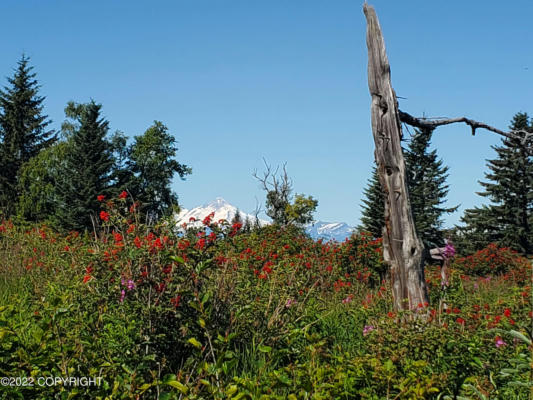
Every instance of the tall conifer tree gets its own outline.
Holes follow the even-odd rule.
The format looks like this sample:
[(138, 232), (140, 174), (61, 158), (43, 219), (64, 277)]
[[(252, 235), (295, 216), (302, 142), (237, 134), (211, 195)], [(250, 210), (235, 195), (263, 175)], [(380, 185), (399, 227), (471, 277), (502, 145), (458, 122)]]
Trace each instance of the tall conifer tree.
[(61, 203), (57, 212), (58, 221), (64, 229), (82, 230), (91, 229), (100, 209), (101, 205), (97, 199), (97, 195), (108, 195), (110, 191), (111, 177), (113, 162), (111, 146), (106, 137), (108, 130), (108, 123), (101, 115), (101, 105), (91, 101), (90, 103), (82, 104), (69, 103), (65, 110), (66, 115), (73, 121), (63, 125), (69, 133), (68, 139), (70, 143), (65, 162), (69, 173), (63, 177), (60, 187)]
[(47, 128), (50, 123), (47, 116), (42, 114), (44, 97), (38, 96), (39, 86), (35, 78), (36, 74), (32, 72), (33, 67), (29, 66), (29, 58), (24, 55), (19, 61), (13, 77), (8, 79), (9, 85), (0, 90), (0, 207), (7, 216), (13, 215), (18, 197), (17, 183), (22, 165), (37, 155), (40, 151), (53, 143), (56, 138), (55, 133)]
[[(487, 182), (480, 182), (486, 191), (477, 194), (489, 199), (490, 203), (482, 207), (466, 210), (462, 221), (466, 226), (459, 228), (470, 251), (479, 249), (492, 242), (511, 247), (525, 254), (533, 254), (533, 158), (519, 139), (503, 138), (501, 146), (493, 146), (498, 158), (488, 161), (489, 172), (485, 174)], [(529, 118), (527, 113), (517, 113), (511, 122), (510, 130), (533, 132), (533, 121)]]
[[(449, 189), (446, 183), (448, 169), (437, 156), (436, 150), (428, 151), (433, 131), (423, 131), (415, 130), (408, 147), (404, 152), (407, 172), (406, 173), (410, 200), (416, 229), (426, 246), (439, 246), (443, 244), (442, 221), (442, 215), (455, 211), (457, 207), (448, 208), (442, 207)], [(364, 192), (362, 216), (361, 220), (363, 229), (368, 231), (377, 237), (381, 236), (384, 222), (384, 199), (376, 168), (374, 167), (373, 172), (368, 185)]]
[(446, 183), (448, 167), (443, 165), (442, 160), (438, 158), (436, 150), (429, 151), (433, 130), (415, 130), (405, 154), (409, 195), (416, 229), (419, 236), (426, 246), (430, 247), (441, 246), (444, 241), (442, 227), (443, 223), (442, 219), (443, 215), (457, 210), (457, 206), (448, 208), (443, 207), (448, 191), (448, 187)]
[(372, 175), (364, 191), (364, 195), (362, 209), (362, 218), (361, 216), (362, 229), (372, 233), (374, 237), (381, 237), (384, 224), (384, 198), (382, 189), (376, 167), (375, 165), (372, 170)]

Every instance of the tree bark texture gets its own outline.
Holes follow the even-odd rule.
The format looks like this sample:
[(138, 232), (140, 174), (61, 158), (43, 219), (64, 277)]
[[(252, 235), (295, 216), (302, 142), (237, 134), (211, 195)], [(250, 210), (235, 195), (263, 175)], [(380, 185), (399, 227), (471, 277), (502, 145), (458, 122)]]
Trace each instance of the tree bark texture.
[(368, 73), (369, 90), (372, 98), (371, 111), (372, 128), (375, 145), (375, 155), (379, 176), (385, 199), (385, 224), (383, 232), (384, 260), (390, 266), (392, 288), (395, 310), (416, 310), (420, 304), (428, 304), (428, 295), (424, 272), (424, 248), (416, 233), (406, 184), (405, 165), (401, 144), (402, 133), (397, 101), (390, 79), (390, 67), (386, 53), (384, 41), (378, 19), (374, 8), (365, 3), (363, 8), (367, 21)]

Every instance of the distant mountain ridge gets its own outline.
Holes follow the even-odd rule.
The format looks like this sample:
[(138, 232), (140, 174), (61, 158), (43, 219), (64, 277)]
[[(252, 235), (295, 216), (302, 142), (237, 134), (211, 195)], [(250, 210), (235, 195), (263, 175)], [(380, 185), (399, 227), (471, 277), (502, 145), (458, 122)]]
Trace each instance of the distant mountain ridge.
[(306, 232), (314, 239), (335, 240), (341, 242), (350, 237), (354, 229), (354, 228), (343, 222), (331, 222), (317, 221), (306, 227)]
[[(178, 226), (184, 223), (190, 224), (191, 217), (197, 221), (191, 224), (197, 226), (201, 225), (201, 221), (209, 214), (214, 213), (212, 220), (215, 222), (221, 219), (231, 222), (238, 210), (243, 221), (248, 217), (252, 224), (255, 220), (255, 215), (244, 212), (231, 204), (221, 197), (217, 197), (216, 199), (206, 204), (190, 209), (183, 209), (174, 217)], [(307, 225), (305, 228), (307, 233), (314, 239), (335, 240), (341, 242), (351, 235), (354, 228), (343, 222), (333, 222), (317, 221), (312, 224)], [(270, 224), (271, 222), (261, 219), (259, 221), (262, 226)]]

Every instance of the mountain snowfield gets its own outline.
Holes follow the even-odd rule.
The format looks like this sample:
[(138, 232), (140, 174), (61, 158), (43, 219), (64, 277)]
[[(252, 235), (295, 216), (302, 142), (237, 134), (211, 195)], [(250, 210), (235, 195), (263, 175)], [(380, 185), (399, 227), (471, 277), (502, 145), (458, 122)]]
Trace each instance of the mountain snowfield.
[[(255, 215), (246, 213), (229, 203), (221, 197), (217, 197), (216, 199), (206, 204), (190, 209), (183, 209), (175, 217), (177, 225), (181, 225), (185, 223), (189, 224), (190, 219), (193, 218), (197, 220), (192, 226), (200, 226), (203, 219), (209, 214), (214, 212), (214, 216), (211, 220), (215, 222), (221, 219), (231, 222), (238, 209), (243, 221), (248, 217), (251, 223), (255, 221)], [(353, 228), (343, 222), (329, 222), (317, 221), (306, 226), (306, 231), (312, 238), (317, 239), (344, 241), (352, 232)], [(260, 219), (259, 222), (263, 226), (271, 223), (265, 220)]]

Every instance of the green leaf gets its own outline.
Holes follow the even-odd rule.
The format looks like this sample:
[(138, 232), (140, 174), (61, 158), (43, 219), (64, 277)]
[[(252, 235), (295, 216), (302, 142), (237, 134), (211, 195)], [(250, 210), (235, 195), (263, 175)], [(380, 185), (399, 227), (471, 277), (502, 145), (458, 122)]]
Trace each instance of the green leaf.
[(188, 339), (188, 343), (189, 343), (195, 347), (199, 349), (203, 348), (202, 347), (202, 345), (197, 339), (193, 338), (189, 338), (191, 339)]
[(264, 353), (268, 353), (272, 351), (272, 347), (264, 345), (259, 345), (258, 349), (259, 351)]
[(525, 335), (520, 332), (514, 330), (510, 330), (509, 333), (512, 336), (520, 340), (529, 345), (533, 344), (532, 343), (531, 339), (527, 338)]
[(169, 258), (174, 261), (178, 263), (182, 264), (184, 263), (184, 259), (182, 257), (178, 256), (170, 256)]
[(171, 380), (171, 381), (166, 382), (166, 384), (171, 386), (179, 390), (182, 394), (186, 394), (188, 393), (188, 389), (186, 386), (179, 382), (175, 380)]
[(153, 385), (149, 383), (146, 383), (144, 384), (139, 388), (141, 391), (142, 392), (146, 391), (148, 389)]

